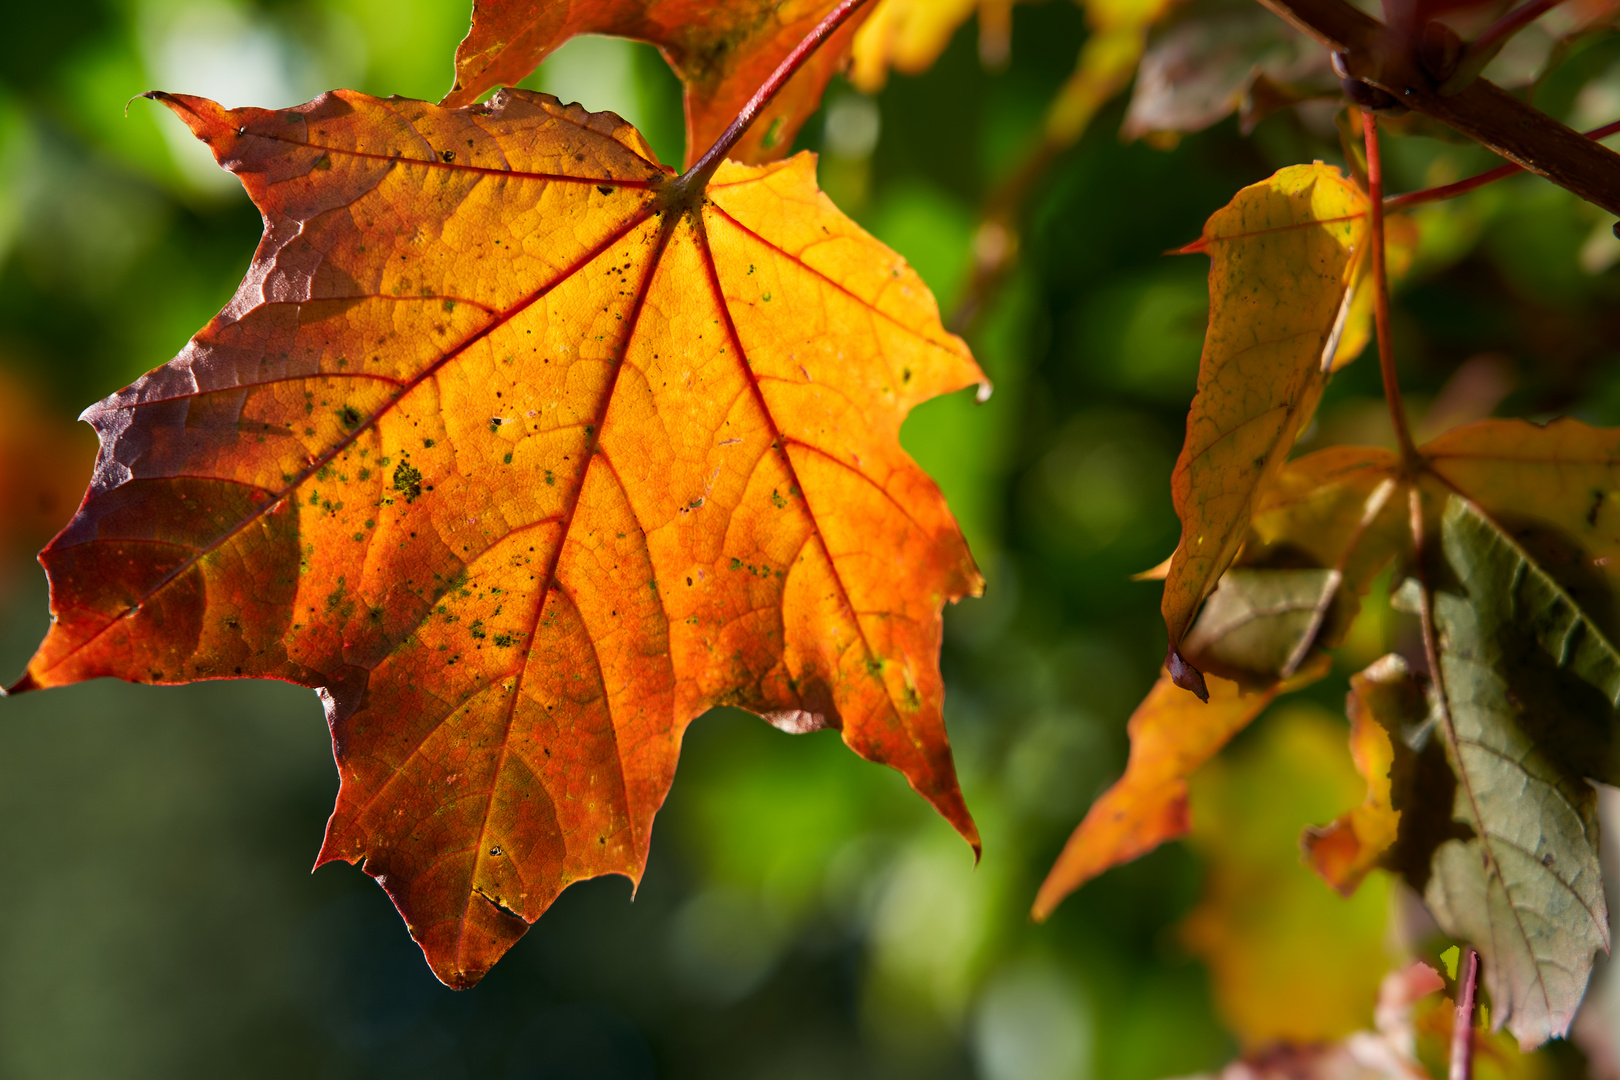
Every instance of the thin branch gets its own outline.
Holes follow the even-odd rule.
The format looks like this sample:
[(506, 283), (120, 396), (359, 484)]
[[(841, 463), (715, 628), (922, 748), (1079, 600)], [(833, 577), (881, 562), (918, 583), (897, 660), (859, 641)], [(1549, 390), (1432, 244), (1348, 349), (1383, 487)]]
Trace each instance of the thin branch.
[(1370, 211), (1370, 253), (1373, 275), (1375, 326), (1383, 387), (1403, 465), (1410, 469), (1421, 460), (1411, 436), (1397, 380), (1390, 329), (1390, 311), (1385, 252), (1383, 191), (1380, 153), (1376, 117), (1372, 112), (1362, 109), (1363, 131), (1366, 152)]
[(1481, 78), (1453, 96), (1442, 96), (1435, 79), (1420, 68), (1414, 53), (1415, 44), (1342, 0), (1259, 0), (1264, 6), (1343, 57), (1343, 65), (1350, 76), (1389, 92), (1399, 104), (1434, 118), (1532, 172), (1542, 175), (1611, 213), (1620, 214), (1620, 155), (1591, 141)]
[[(1386, 211), (1400, 209), (1456, 197), (1498, 180), (1511, 176), (1523, 171), (1519, 165), (1510, 162), (1473, 177), (1442, 186), (1385, 198), (1383, 204)], [(1620, 131), (1620, 119), (1584, 133), (1584, 137), (1594, 140), (1603, 139)]]
[(1510, 38), (1565, 0), (1532, 0), (1527, 3), (1507, 13), (1486, 29), (1469, 46), (1469, 52), (1488, 59), (1495, 56)]
[(734, 120), (716, 141), (682, 176), (671, 182), (668, 190), (673, 198), (678, 200), (703, 189), (728, 152), (742, 137), (757, 117), (815, 51), (869, 0), (841, 0), (795, 47), (742, 108)]
[(1477, 981), (1479, 961), (1478, 953), (1470, 946), (1465, 946), (1466, 960), (1464, 976), (1454, 1019), (1448, 1080), (1473, 1080), (1473, 1062), (1474, 1054), (1473, 1021), (1475, 990)]

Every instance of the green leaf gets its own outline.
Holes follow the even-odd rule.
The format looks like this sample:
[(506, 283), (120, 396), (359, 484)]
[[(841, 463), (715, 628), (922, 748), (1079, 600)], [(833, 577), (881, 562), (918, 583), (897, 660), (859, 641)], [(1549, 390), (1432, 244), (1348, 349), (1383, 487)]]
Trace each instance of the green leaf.
[[(1440, 540), (1447, 574), (1432, 598), (1440, 673), (1440, 721), (1458, 782), (1452, 817), (1473, 831), (1472, 838), (1446, 840), (1434, 851), (1424, 898), (1445, 932), (1474, 943), (1481, 952), (1497, 1025), (1505, 1024), (1526, 1049), (1567, 1031), (1589, 980), (1594, 951), (1609, 947), (1608, 921), (1599, 865), (1596, 794), (1582, 776), (1613, 779), (1613, 704), (1620, 687), (1620, 654), (1554, 579), (1473, 503), (1448, 494), (1441, 517)], [(1409, 609), (1422, 599), (1409, 581), (1400, 600)]]

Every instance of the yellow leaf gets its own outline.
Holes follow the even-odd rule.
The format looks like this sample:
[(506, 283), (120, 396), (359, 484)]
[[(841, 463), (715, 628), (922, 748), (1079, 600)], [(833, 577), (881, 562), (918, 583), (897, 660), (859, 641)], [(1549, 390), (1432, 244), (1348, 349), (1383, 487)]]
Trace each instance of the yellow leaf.
[(1209, 325), (1184, 445), (1172, 477), (1172, 496), (1183, 526), (1182, 540), (1166, 582), (1162, 605), (1175, 667), (1180, 643), (1201, 603), (1239, 551), (1261, 490), (1278, 472), (1321, 395), (1345, 311), (1348, 290), (1365, 237), (1366, 196), (1334, 168), (1320, 164), (1284, 168), (1267, 181), (1242, 189), (1229, 205), (1211, 217), (1200, 240), (1189, 249), (1211, 255)]

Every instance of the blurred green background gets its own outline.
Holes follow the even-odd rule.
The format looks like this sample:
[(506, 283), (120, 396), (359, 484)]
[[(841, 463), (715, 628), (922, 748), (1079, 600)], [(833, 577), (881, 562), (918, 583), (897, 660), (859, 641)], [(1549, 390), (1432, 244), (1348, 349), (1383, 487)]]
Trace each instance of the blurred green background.
[[(966, 793), (985, 835), (983, 864), (890, 772), (856, 759), (832, 732), (789, 737), (742, 713), (716, 712), (692, 726), (639, 895), (618, 878), (575, 885), (477, 989), (456, 994), (435, 982), (380, 888), (344, 864), (308, 874), (337, 785), (315, 694), (251, 681), (159, 690), (104, 682), (0, 701), (0, 1077), (982, 1077), (988, 1080), (1146, 1080), (1218, 1067), (1238, 1050), (1219, 1020), (1209, 975), (1175, 927), (1198, 900), (1209, 852), (1171, 845), (1082, 889), (1043, 927), (1026, 918), (1036, 886), (1085, 807), (1124, 767), (1126, 716), (1154, 678), (1163, 648), (1157, 586), (1128, 579), (1167, 556), (1179, 535), (1167, 488), (1195, 379), (1205, 312), (1204, 259), (1167, 257), (1240, 187), (1295, 161), (1344, 160), (1330, 125), (1279, 113), (1244, 139), (1231, 119), (1166, 151), (1118, 140), (1122, 100), (1048, 174), (1028, 205), (1022, 258), (968, 334), (997, 391), (984, 407), (965, 395), (925, 405), (906, 425), (905, 443), (945, 488), (990, 582), (986, 596), (947, 614), (946, 711)], [(333, 86), (438, 99), (468, 20), (467, 0), (87, 0), (9, 6), (0, 46), (0, 366), (19, 409), (66, 417), (166, 360), (229, 298), (249, 262), (261, 224), (239, 188), (163, 109), (130, 97), (153, 87), (208, 95), (233, 105), (289, 106)], [(1402, 363), (1420, 409), (1462, 365), (1491, 372), (1498, 412), (1620, 422), (1620, 246), (1602, 217), (1546, 183), (1519, 178), (1421, 215), (1423, 246), (1396, 316)], [(968, 24), (933, 70), (865, 98), (837, 81), (800, 141), (822, 153), (822, 182), (844, 209), (913, 262), (950, 311), (964, 287), (977, 205), (1018, 160), (1086, 36), (1081, 8), (1055, 0), (1016, 7), (1010, 68), (982, 71)], [(666, 162), (682, 157), (679, 87), (650, 47), (582, 38), (526, 83), (636, 121)], [(1543, 105), (1593, 125), (1620, 113), (1620, 44), (1608, 39), (1574, 50), (1547, 82)], [(43, 576), (19, 543), (1, 574), (0, 675), (19, 673), (47, 624)], [(1383, 439), (1376, 365), (1362, 361), (1337, 376), (1310, 440)], [(1484, 152), (1417, 136), (1389, 148), (1396, 191), (1488, 166)], [(1319, 686), (1292, 724), (1328, 731), (1343, 772), (1342, 675)], [(1276, 771), (1227, 775), (1225, 792), (1285, 784)], [(1346, 672), (1380, 652), (1376, 627), (1347, 646)], [(1291, 962), (1307, 980), (1338, 973), (1307, 947)]]

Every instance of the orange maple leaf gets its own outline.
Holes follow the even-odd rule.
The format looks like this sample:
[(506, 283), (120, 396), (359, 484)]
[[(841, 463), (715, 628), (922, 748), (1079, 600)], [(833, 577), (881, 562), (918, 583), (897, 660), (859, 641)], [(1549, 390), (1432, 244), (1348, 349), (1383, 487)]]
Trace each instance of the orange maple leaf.
[[(727, 4), (711, 0), (475, 0), (470, 31), (456, 51), (456, 84), (440, 104), (453, 107), (469, 105), (490, 88), (520, 82), (555, 49), (577, 34), (606, 34), (655, 44), (684, 84), (688, 165), (715, 141), (759, 85), (836, 4), (837, 0), (736, 0)], [(844, 66), (856, 32), (875, 4), (855, 14), (797, 71), (732, 151), (733, 158), (753, 164), (778, 159), (790, 148), (800, 127), (816, 110), (829, 80)]]
[(48, 687), (106, 675), (144, 683), (264, 675), (320, 688), (342, 780), (320, 859), (358, 862), (387, 889), (438, 976), (453, 987), (473, 984), (572, 881), (614, 872), (638, 881), (687, 723), (718, 703), (751, 709), (790, 731), (836, 726), (857, 754), (895, 767), (977, 848), (945, 738), (938, 659), (943, 602), (979, 592), (983, 583), (938, 489), (899, 446), (898, 427), (914, 404), (983, 380), (965, 345), (942, 329), (934, 300), (912, 269), (839, 213), (814, 185), (812, 156), (763, 167), (722, 164), (704, 193), (677, 184), (629, 124), (520, 90), (459, 110), (338, 90), (292, 110), (226, 109), (202, 98), (158, 95), (242, 182), (265, 216), (265, 236), (238, 294), (177, 358), (86, 411), (103, 442), (85, 505), (44, 553), (55, 620), (19, 688)]

